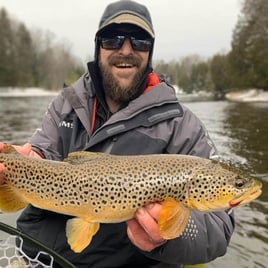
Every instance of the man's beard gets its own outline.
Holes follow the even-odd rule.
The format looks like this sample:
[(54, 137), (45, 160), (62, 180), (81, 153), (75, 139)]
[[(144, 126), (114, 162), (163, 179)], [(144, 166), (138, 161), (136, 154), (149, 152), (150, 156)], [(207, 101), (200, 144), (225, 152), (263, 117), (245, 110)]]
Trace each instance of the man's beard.
[[(99, 66), (101, 73), (103, 86), (106, 97), (107, 96), (117, 104), (121, 104), (126, 103), (133, 99), (139, 90), (138, 85), (140, 84), (142, 77), (145, 73), (146, 67), (141, 68), (141, 61), (139, 58), (131, 56), (114, 56), (107, 60), (109, 66), (103, 65), (99, 60)], [(120, 86), (119, 82), (112, 74), (109, 67), (120, 62), (128, 63), (133, 64), (139, 69), (129, 86), (124, 87)]]

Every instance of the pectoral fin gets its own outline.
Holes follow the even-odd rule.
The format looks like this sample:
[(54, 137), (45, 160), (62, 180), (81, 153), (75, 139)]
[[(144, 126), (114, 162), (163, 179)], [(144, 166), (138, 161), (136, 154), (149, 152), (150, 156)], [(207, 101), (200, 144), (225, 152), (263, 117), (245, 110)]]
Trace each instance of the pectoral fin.
[(185, 229), (189, 219), (190, 214), (190, 210), (187, 208), (182, 204), (174, 199), (170, 198), (168, 198), (163, 202), (158, 221), (158, 225), (161, 236), (166, 239), (172, 239), (177, 237), (181, 235), (184, 230)]
[(5, 184), (1, 185), (0, 186), (0, 210), (2, 210), (4, 212), (15, 212), (23, 208), (28, 205), (28, 203), (23, 201), (12, 189), (9, 185)]
[(89, 245), (91, 241), (93, 236), (95, 235), (99, 228), (99, 223), (92, 223), (80, 218), (75, 218), (68, 220), (66, 226), (66, 234), (68, 243), (73, 251), (77, 253), (79, 253)]

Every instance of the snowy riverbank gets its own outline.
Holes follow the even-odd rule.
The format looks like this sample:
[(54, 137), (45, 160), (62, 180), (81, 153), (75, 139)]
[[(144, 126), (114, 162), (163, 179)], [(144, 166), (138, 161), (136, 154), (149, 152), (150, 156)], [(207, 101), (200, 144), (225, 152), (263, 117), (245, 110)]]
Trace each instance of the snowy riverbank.
[(22, 97), (41, 96), (51, 96), (56, 95), (59, 93), (56, 91), (51, 91), (41, 88), (32, 88), (34, 87), (28, 88), (15, 88), (7, 87), (5, 88), (0, 88), (0, 97)]
[(259, 89), (248, 89), (250, 90), (236, 91), (230, 92), (225, 95), (226, 99), (230, 101), (239, 102), (268, 102), (268, 91), (266, 91)]

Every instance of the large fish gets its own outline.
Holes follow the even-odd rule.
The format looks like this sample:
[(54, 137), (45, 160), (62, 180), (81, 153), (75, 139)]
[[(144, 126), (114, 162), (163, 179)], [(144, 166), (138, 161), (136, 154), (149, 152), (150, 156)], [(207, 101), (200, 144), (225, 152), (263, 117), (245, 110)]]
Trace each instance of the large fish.
[(26, 156), (16, 153), (12, 146), (6, 145), (0, 156), (0, 162), (6, 166), (4, 182), (0, 187), (0, 209), (4, 212), (11, 212), (16, 211), (30, 204), (36, 207), (75, 217), (67, 221), (66, 232), (68, 242), (74, 252), (80, 252), (90, 243), (93, 236), (98, 230), (100, 223), (112, 223), (121, 222), (133, 217), (137, 209), (152, 202), (162, 202), (163, 206), (160, 212), (158, 224), (159, 230), (163, 238), (170, 239), (179, 236), (187, 225), (191, 209), (206, 212), (210, 211), (223, 210), (247, 203), (258, 197), (261, 193), (261, 183), (257, 180), (244, 174), (238, 170), (219, 162), (198, 157), (181, 155), (163, 155), (116, 156), (103, 153), (79, 152), (69, 154), (68, 158), (62, 162), (40, 159)]

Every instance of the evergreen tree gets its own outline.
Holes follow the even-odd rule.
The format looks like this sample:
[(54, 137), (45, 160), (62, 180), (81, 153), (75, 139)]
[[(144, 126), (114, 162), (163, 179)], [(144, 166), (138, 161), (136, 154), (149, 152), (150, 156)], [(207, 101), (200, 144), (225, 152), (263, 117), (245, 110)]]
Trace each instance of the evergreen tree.
[(238, 21), (233, 35), (232, 46), (232, 50), (229, 55), (229, 61), (231, 70), (230, 74), (230, 78), (233, 85), (240, 88), (247, 88), (252, 87), (268, 89), (268, 11), (268, 0), (246, 0), (243, 2), (242, 15)]
[(3, 7), (0, 11), (0, 86), (11, 86), (15, 84), (15, 79), (13, 71), (15, 66), (14, 57), (15, 50), (14, 43), (14, 35), (12, 29), (12, 25), (7, 13), (7, 12)]
[(16, 68), (15, 68), (17, 80), (17, 86), (29, 86), (33, 85), (33, 48), (32, 43), (31, 36), (29, 32), (26, 28), (24, 24), (20, 23), (16, 31), (15, 46), (15, 58)]
[(64, 44), (58, 43), (56, 45), (50, 34), (44, 36), (42, 31), (40, 29), (37, 34), (29, 31), (23, 23), (20, 23), (13, 19), (10, 19), (6, 10), (2, 8), (0, 11), (0, 87), (10, 86), (13, 87), (21, 87), (38, 86), (46, 88), (51, 88), (55, 89), (62, 88), (63, 83), (68, 80), (69, 76), (72, 76), (71, 80), (80, 75), (85, 71), (81, 63), (74, 57), (66, 46), (66, 41)]
[(229, 81), (229, 76), (228, 57), (225, 55), (222, 55), (218, 54), (212, 57), (210, 64), (210, 71), (211, 77), (213, 81), (215, 90), (218, 94), (223, 95), (226, 90), (230, 89), (231, 85)]

